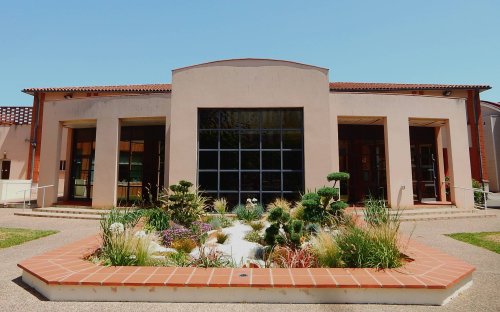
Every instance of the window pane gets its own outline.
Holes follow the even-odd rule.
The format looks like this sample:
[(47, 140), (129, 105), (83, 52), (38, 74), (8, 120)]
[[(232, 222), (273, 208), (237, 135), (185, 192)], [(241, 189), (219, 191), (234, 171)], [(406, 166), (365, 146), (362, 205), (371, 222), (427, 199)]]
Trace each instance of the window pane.
[(261, 154), (257, 151), (242, 151), (241, 154), (241, 169), (259, 169), (260, 167), (260, 158), (259, 154)]
[(235, 206), (239, 204), (239, 196), (238, 192), (235, 192), (231, 193), (220, 193), (219, 198), (225, 198), (227, 201), (227, 211), (230, 212), (234, 209)]
[(242, 129), (258, 129), (260, 126), (260, 113), (257, 111), (244, 111), (240, 112), (240, 118), (239, 122), (241, 130)]
[(218, 169), (218, 152), (216, 151), (200, 151), (199, 154), (199, 168), (202, 169)]
[(218, 129), (219, 127), (218, 116), (218, 112), (215, 110), (202, 110), (201, 112), (200, 110), (199, 121), (199, 128), (202, 129)]
[(237, 172), (221, 172), (220, 175), (220, 190), (233, 190), (237, 191), (239, 188), (239, 181), (238, 183), (239, 173)]
[(267, 130), (269, 131), (263, 131), (262, 136), (262, 148), (265, 149), (280, 149), (281, 132), (279, 131), (271, 131)]
[(260, 191), (260, 174), (257, 172), (242, 172), (241, 175), (241, 188), (242, 190), (253, 191)]
[(217, 149), (218, 147), (218, 131), (199, 131), (199, 148), (204, 149)]
[(298, 110), (287, 110), (283, 111), (283, 123), (282, 127), (285, 128), (294, 128), (301, 129), (302, 127), (302, 111)]
[(283, 174), (283, 178), (284, 190), (289, 191), (298, 191), (302, 190), (303, 182), (303, 172), (284, 172)]
[(239, 135), (238, 131), (221, 131), (221, 144), (220, 148), (225, 149), (238, 149), (239, 147)]
[(199, 186), (204, 190), (217, 190), (217, 172), (199, 172)]
[(281, 128), (281, 111), (277, 110), (270, 110), (268, 111), (263, 111), (262, 114), (262, 128), (267, 129), (271, 128), (273, 129), (277, 129)]
[(272, 202), (278, 198), (281, 198), (281, 193), (263, 193), (262, 196), (262, 201), (263, 207), (265, 207)]
[(223, 169), (230, 169), (235, 170), (239, 169), (239, 153), (236, 151), (221, 151), (220, 154), (221, 159), (220, 162), (220, 168)]
[(281, 169), (281, 152), (277, 151), (263, 151), (262, 154), (262, 169), (268, 170), (272, 169), (279, 170)]
[(283, 169), (292, 170), (302, 170), (303, 165), (302, 164), (302, 152), (300, 151), (284, 151), (283, 154)]
[(220, 114), (220, 128), (225, 129), (234, 129), (238, 128), (238, 111), (232, 110), (227, 110), (225, 111), (221, 111)]
[(265, 191), (277, 191), (281, 190), (281, 172), (263, 172), (262, 175), (262, 190)]
[(241, 135), (241, 148), (244, 149), (258, 149), (260, 144), (260, 136), (259, 132), (249, 131), (243, 131), (245, 132), (241, 132), (240, 137)]
[(301, 149), (302, 147), (302, 135), (301, 131), (297, 130), (291, 130), (289, 131), (283, 131), (283, 148), (286, 149)]

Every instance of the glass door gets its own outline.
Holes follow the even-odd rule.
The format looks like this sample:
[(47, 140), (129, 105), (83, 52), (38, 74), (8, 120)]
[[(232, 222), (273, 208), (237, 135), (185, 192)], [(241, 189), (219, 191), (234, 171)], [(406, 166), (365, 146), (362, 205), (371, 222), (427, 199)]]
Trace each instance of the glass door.
[(90, 201), (92, 197), (93, 179), (95, 152), (95, 128), (89, 129), (73, 129), (73, 136), (72, 160), (71, 171), (71, 179), (70, 198), (74, 200), (81, 200)]

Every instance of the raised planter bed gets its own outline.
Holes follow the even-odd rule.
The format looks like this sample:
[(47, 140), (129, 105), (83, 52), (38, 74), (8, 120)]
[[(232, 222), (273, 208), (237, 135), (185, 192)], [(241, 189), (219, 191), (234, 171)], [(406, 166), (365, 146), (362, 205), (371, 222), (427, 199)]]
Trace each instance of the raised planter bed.
[(23, 271), (22, 280), (50, 300), (59, 301), (133, 301), (156, 302), (247, 302), (270, 303), (363, 303), (443, 305), (468, 287), (472, 285), (472, 274), (475, 268), (465, 262), (414, 241), (410, 241), (404, 253), (414, 260), (397, 269), (382, 270), (368, 269), (321, 268), (299, 269), (202, 268), (182, 267), (103, 267), (83, 259), (93, 253), (99, 246), (98, 238), (93, 236), (31, 258), (18, 264)]

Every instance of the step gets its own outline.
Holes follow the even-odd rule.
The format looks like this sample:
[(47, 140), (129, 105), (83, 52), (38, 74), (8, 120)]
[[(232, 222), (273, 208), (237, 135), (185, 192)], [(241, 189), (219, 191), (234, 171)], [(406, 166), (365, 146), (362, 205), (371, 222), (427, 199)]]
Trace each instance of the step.
[(470, 209), (448, 208), (423, 208), (421, 209), (417, 209), (395, 210), (391, 210), (388, 212), (392, 215), (396, 215), (398, 214), (402, 216), (410, 215), (414, 216), (415, 215), (425, 215), (446, 214), (450, 214), (473, 213), (484, 213), (484, 210), (476, 209)]
[(424, 221), (441, 220), (460, 219), (483, 218), (487, 218), (496, 217), (495, 213), (483, 212), (461, 212), (457, 213), (446, 213), (438, 214), (416, 215), (402, 215), (398, 218), (401, 222), (416, 221)]
[(38, 212), (56, 213), (77, 214), (99, 215), (107, 214), (111, 211), (109, 210), (92, 209), (86, 208), (80, 208), (58, 207), (46, 207), (44, 208), (34, 208), (33, 211)]
[(14, 215), (21, 216), (37, 217), (54, 218), (76, 219), (91, 220), (100, 220), (101, 216), (100, 215), (92, 214), (81, 214), (67, 213), (47, 212), (43, 212), (33, 211), (28, 209), (26, 210), (14, 212)]

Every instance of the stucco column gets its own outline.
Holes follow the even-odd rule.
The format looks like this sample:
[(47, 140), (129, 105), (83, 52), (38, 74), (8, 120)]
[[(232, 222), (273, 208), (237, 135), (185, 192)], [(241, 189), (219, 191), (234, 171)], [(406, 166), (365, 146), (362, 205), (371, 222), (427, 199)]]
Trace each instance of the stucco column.
[(332, 165), (331, 171), (334, 172), (338, 172), (339, 170), (339, 155), (338, 122), (338, 116), (334, 114), (330, 113), (331, 118), (330, 122), (331, 132), (331, 156), (332, 162), (331, 167)]
[(109, 117), (97, 119), (96, 134), (95, 162), (94, 169), (93, 189), (92, 200), (92, 207), (111, 207), (116, 205), (117, 193), (117, 185), (118, 163), (119, 151), (120, 129), (120, 123), (118, 118)]
[(436, 148), (437, 156), (436, 154), (438, 168), (437, 168), (438, 183), (437, 187), (439, 188), (439, 201), (446, 201), (446, 196), (445, 173), (444, 168), (443, 145), (443, 127), (435, 127), (435, 136)]
[(409, 207), (413, 206), (412, 172), (411, 167), (410, 139), (408, 118), (405, 116), (390, 116), (385, 119), (384, 126), (385, 149), (386, 159), (387, 193), (390, 207), (396, 209)]
[(450, 192), (451, 200), (458, 208), (469, 209), (474, 207), (473, 193), (470, 189), (472, 188), (471, 182), (472, 178), (469, 155), (468, 136), (467, 127), (463, 120), (451, 119), (447, 121), (446, 125), (449, 135), (448, 157), (450, 181)]
[(57, 202), (59, 175), (59, 166), (61, 145), (62, 125), (58, 121), (50, 122), (48, 121), (43, 125), (42, 138), (43, 145), (41, 145), (38, 187), (52, 185), (54, 186), (45, 188), (45, 202), (43, 203), (43, 189), (39, 189), (37, 195), (37, 204), (40, 208), (43, 205), (46, 207), (51, 205)]

